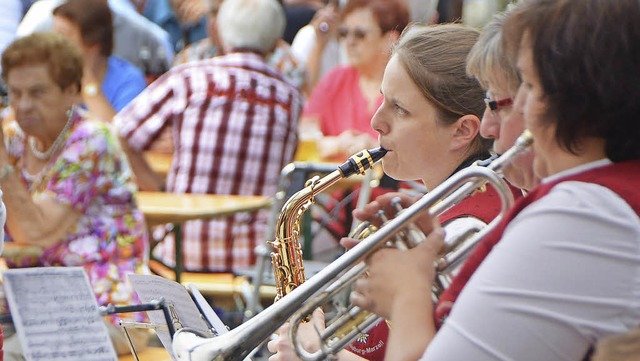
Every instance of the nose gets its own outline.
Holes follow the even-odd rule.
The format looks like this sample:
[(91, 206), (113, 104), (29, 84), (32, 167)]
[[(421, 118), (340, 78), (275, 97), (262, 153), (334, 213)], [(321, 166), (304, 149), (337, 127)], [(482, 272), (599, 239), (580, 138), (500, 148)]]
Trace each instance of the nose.
[(381, 105), (373, 116), (370, 122), (371, 128), (377, 132), (381, 135), (388, 134), (389, 130), (389, 125), (387, 124), (389, 123), (384, 120), (383, 109), (383, 105)]
[(19, 112), (23, 112), (31, 109), (33, 105), (33, 102), (31, 97), (23, 95), (19, 96), (12, 95), (10, 98), (10, 103), (15, 110)]
[(487, 139), (496, 139), (499, 137), (500, 127), (500, 122), (497, 116), (487, 107), (484, 112), (481, 120), (480, 131), (481, 136)]

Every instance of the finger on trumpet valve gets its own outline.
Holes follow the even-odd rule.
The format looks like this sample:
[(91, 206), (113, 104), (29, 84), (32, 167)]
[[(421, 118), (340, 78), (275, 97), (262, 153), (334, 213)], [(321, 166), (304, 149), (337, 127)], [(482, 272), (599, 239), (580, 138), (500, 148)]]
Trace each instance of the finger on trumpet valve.
[(403, 208), (401, 204), (402, 201), (400, 197), (395, 197), (391, 200), (390, 204), (399, 212), (403, 210)]
[[(408, 223), (406, 229), (402, 230), (402, 239), (400, 239), (396, 247), (405, 250), (417, 246), (425, 237), (422, 231), (413, 223)], [(391, 205), (397, 210), (398, 214), (404, 210), (402, 206), (402, 199), (399, 197), (394, 197), (391, 201)]]
[[(390, 220), (387, 218), (385, 213), (384, 210), (380, 209), (377, 211), (377, 215), (383, 225), (387, 222)], [(397, 242), (396, 236), (392, 241), (387, 241), (385, 244), (386, 247), (390, 248), (395, 247), (395, 246)]]
[(321, 22), (319, 25), (319, 30), (324, 33), (328, 32), (329, 30), (329, 26), (327, 22)]
[(376, 213), (376, 214), (383, 224), (384, 223), (388, 221), (388, 219), (384, 211), (385, 210), (379, 209)]

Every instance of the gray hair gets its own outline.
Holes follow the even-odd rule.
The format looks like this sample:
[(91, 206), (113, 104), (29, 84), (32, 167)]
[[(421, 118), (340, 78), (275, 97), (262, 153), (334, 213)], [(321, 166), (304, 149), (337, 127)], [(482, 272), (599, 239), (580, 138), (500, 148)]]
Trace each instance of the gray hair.
[(273, 50), (277, 42), (283, 35), (286, 23), (285, 13), (281, 4), (276, 0), (227, 0), (222, 3), (218, 13), (217, 20), (221, 41), (225, 51), (241, 48), (254, 50), (265, 54)]

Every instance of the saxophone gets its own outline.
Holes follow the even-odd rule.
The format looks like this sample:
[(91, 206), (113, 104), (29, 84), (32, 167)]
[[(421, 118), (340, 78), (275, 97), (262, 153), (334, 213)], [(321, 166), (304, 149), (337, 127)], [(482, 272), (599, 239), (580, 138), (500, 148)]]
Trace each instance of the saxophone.
[(357, 174), (363, 174), (388, 152), (382, 147), (369, 150), (364, 150), (352, 156), (334, 171), (322, 178), (316, 176), (307, 181), (304, 188), (293, 195), (283, 206), (276, 224), (276, 233), (274, 241), (268, 242), (274, 249), (271, 255), (275, 278), (276, 290), (275, 302), (282, 298), (306, 280), (305, 276), (301, 246), (299, 239), (301, 218), (309, 207), (315, 202), (315, 195), (320, 193), (342, 179)]

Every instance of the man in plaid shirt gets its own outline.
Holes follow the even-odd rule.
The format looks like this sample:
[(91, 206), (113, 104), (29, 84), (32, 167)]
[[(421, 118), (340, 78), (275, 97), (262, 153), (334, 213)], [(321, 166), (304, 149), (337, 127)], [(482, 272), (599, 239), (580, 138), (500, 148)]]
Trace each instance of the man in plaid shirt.
[[(238, 0), (224, 2), (218, 14), (218, 26), (226, 55), (175, 67), (152, 84), (114, 118), (114, 124), (122, 139), (142, 189), (159, 189), (141, 155), (167, 126), (172, 127), (175, 147), (172, 167), (166, 183), (167, 191), (177, 193), (195, 193), (257, 195), (271, 196), (276, 192), (281, 169), (292, 160), (297, 144), (297, 124), (302, 105), (301, 93), (265, 61), (265, 56), (272, 50), (284, 31), (285, 19), (282, 7), (276, 0)], [(255, 261), (254, 249), (257, 243), (265, 240), (267, 210), (251, 214), (243, 213), (211, 221), (188, 221), (183, 228), (184, 265), (186, 270), (199, 271), (227, 272), (252, 265)], [(155, 250), (155, 255), (170, 267), (175, 264), (174, 240), (168, 236)]]

